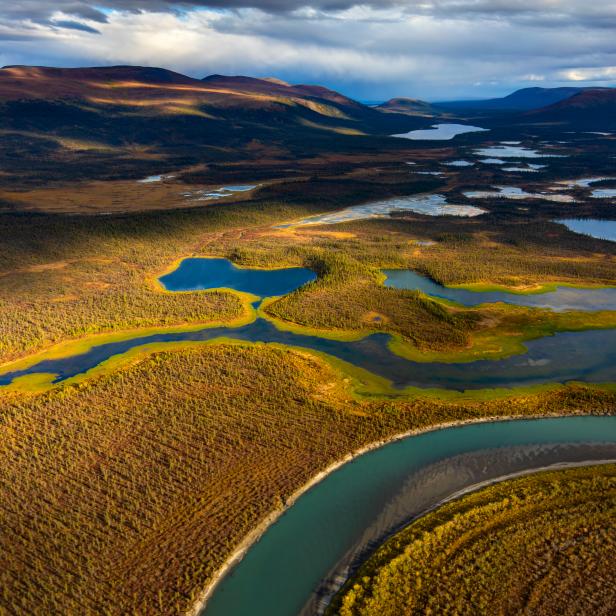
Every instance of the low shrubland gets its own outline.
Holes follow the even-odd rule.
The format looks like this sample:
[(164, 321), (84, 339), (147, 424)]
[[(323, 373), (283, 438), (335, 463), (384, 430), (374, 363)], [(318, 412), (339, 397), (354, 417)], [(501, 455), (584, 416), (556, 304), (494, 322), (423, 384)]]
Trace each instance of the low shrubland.
[(542, 615), (610, 614), (616, 600), (616, 578), (613, 563), (616, 556), (616, 535), (613, 524), (616, 507), (616, 464), (538, 474), (498, 484), (442, 506), (411, 524), (388, 541), (367, 561), (332, 604), (328, 613), (343, 616), (450, 614), (503, 615), (531, 614)]

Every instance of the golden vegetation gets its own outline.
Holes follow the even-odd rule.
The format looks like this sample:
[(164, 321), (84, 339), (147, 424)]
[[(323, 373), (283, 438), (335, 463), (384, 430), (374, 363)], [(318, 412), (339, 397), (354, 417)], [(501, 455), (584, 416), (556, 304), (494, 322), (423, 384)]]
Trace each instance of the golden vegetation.
[(498, 484), (445, 505), (421, 518), (393, 537), (371, 557), (332, 605), (329, 613), (344, 616), (445, 614), (502, 615), (532, 614), (537, 616), (611, 613), (616, 602), (616, 534), (613, 523), (616, 512), (616, 465), (609, 465), (539, 474)]
[(194, 245), (197, 232), (187, 219), (179, 217), (166, 226), (163, 221), (141, 220), (64, 219), (15, 217), (1, 219), (0, 227), (6, 240), (3, 253), (0, 257), (0, 361), (7, 361), (68, 339), (98, 333), (156, 325), (168, 326), (213, 321), (231, 321), (245, 313), (241, 301), (236, 295), (225, 292), (210, 292), (187, 294), (164, 293), (154, 282), (151, 275), (163, 270), (180, 254), (189, 253)]
[(317, 281), (268, 305), (265, 313), (276, 318), (296, 324), (323, 330), (380, 330), (400, 334), (419, 348), (428, 348), (434, 350), (462, 348), (469, 343), (468, 332), (477, 326), (480, 315), (471, 311), (462, 312), (452, 311), (416, 292), (393, 289), (382, 285), (377, 272), (344, 253), (334, 255), (326, 253), (311, 266), (321, 275)]
[[(380, 330), (397, 334), (423, 352), (503, 353), (520, 338), (548, 334), (558, 329), (612, 326), (611, 316), (557, 316), (545, 311), (508, 308), (467, 310), (449, 309), (414, 292), (383, 288), (379, 269), (385, 267), (413, 267), (447, 283), (474, 282), (526, 284), (550, 281), (602, 283), (616, 281), (615, 250), (604, 243), (577, 237), (546, 223), (510, 225), (461, 220), (365, 221), (324, 228), (281, 230), (268, 225), (344, 205), (358, 198), (358, 192), (386, 191), (385, 185), (354, 180), (348, 185), (327, 181), (311, 183), (311, 198), (302, 197), (306, 182), (269, 185), (244, 202), (162, 213), (88, 218), (80, 217), (4, 216), (0, 222), (5, 244), (0, 260), (0, 323), (4, 335), (0, 341), (0, 361), (7, 361), (65, 340), (95, 333), (148, 326), (164, 326), (236, 319), (243, 312), (237, 298), (229, 294), (162, 294), (152, 280), (180, 255), (201, 254), (225, 256), (242, 265), (305, 265), (319, 272), (319, 280), (267, 306), (268, 315), (286, 322), (315, 329), (355, 331)], [(149, 190), (162, 205), (168, 186), (140, 188), (135, 191)], [(104, 199), (123, 204), (131, 193), (121, 191), (114, 198), (112, 190)], [(435, 245), (418, 247), (414, 239), (433, 239)], [(75, 193), (75, 202), (81, 202), (84, 195)]]
[(0, 610), (16, 614), (49, 613), (132, 613), (181, 614), (186, 610), (230, 552), (253, 527), (316, 473), (353, 450), (398, 433), (449, 421), (504, 415), (522, 416), (547, 413), (616, 412), (616, 394), (583, 387), (571, 387), (494, 402), (452, 402), (424, 399), (405, 401), (353, 399), (330, 366), (307, 354), (261, 345), (200, 345), (180, 351), (162, 352), (141, 359), (117, 372), (35, 396), (8, 392), (0, 394), (0, 550), (4, 556), (0, 576)]

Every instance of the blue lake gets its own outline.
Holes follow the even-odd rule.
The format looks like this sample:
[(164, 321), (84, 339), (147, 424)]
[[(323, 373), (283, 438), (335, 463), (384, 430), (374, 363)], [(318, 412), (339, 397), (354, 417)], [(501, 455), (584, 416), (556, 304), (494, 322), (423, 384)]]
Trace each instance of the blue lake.
[[(384, 333), (375, 333), (360, 340), (349, 342), (279, 330), (268, 320), (258, 318), (252, 323), (238, 327), (206, 327), (189, 331), (167, 331), (94, 346), (85, 353), (57, 359), (44, 360), (26, 369), (10, 371), (0, 374), (0, 386), (9, 384), (17, 377), (34, 374), (54, 374), (56, 383), (84, 373), (105, 361), (132, 349), (154, 343), (212, 341), (224, 338), (250, 342), (273, 343), (309, 349), (330, 355), (387, 379), (396, 387), (442, 388), (462, 391), (475, 389), (524, 386), (576, 380), (595, 383), (616, 381), (616, 329), (563, 333), (527, 342), (527, 353), (498, 360), (481, 360), (468, 363), (422, 362), (410, 361), (390, 352), (391, 335)], [(160, 279), (166, 288), (175, 291), (191, 291), (210, 288), (227, 287), (261, 296), (272, 296), (286, 294), (316, 277), (313, 271), (301, 268), (289, 268), (277, 270), (239, 269), (226, 259), (184, 259), (178, 268)], [(518, 296), (506, 293), (488, 294), (443, 288), (429, 280), (408, 272), (401, 274), (394, 272), (389, 273), (403, 278), (398, 282), (434, 295), (451, 292), (451, 296), (464, 300), (479, 298), (483, 301), (496, 298), (512, 301), (535, 301), (562, 310), (566, 301), (584, 303), (584, 293), (613, 296), (614, 290), (586, 290), (565, 301), (569, 289), (560, 289), (556, 293), (531, 296)]]
[(477, 126), (457, 124), (453, 123), (437, 124), (428, 129), (413, 130), (407, 133), (392, 135), (394, 137), (405, 138), (413, 140), (451, 140), (456, 136), (462, 134), (476, 132), (486, 132), (490, 129), (485, 129)]
[(475, 155), (483, 157), (514, 158), (560, 158), (564, 155), (541, 152), (533, 149), (518, 145), (502, 144), (501, 145), (491, 146), (480, 148), (475, 151)]
[(181, 261), (177, 269), (163, 276), (159, 280), (166, 289), (172, 291), (191, 291), (218, 288), (229, 288), (263, 297), (277, 296), (286, 294), (315, 279), (317, 275), (311, 270), (299, 267), (269, 270), (246, 268), (239, 268), (227, 259), (217, 258), (188, 258)]
[(499, 291), (478, 292), (457, 288), (446, 287), (411, 270), (384, 270), (387, 279), (384, 285), (402, 289), (419, 290), (428, 295), (453, 301), (466, 306), (474, 306), (484, 303), (502, 302), (522, 306), (545, 308), (549, 308), (555, 311), (579, 310), (584, 311), (616, 310), (616, 288), (597, 288), (587, 289), (564, 287), (557, 287), (556, 291), (534, 294), (518, 294)]
[(616, 221), (612, 220), (590, 219), (559, 219), (554, 222), (564, 224), (572, 231), (599, 239), (612, 241), (616, 241)]

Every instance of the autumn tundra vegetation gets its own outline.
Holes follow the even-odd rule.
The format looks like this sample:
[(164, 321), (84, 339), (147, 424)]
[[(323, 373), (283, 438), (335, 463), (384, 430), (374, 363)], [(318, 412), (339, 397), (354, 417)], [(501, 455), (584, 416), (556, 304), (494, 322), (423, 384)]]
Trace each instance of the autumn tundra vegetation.
[[(422, 215), (412, 211), (331, 225), (295, 225), (301, 218), (387, 198), (439, 192), (453, 204), (474, 205), (463, 190), (492, 185), (503, 171), (481, 164), (465, 171), (441, 165), (454, 157), (470, 156), (477, 144), (521, 135), (527, 145), (556, 136), (551, 126), (509, 129), (502, 118), (483, 118), (493, 132), (465, 135), (454, 143), (415, 143), (386, 136), (426, 124), (424, 119), (369, 108), (329, 90), (238, 78), (189, 79), (174, 73), (124, 67), (121, 76), (104, 71), (84, 74), (18, 69), (0, 71), (0, 237), (0, 374), (38, 358), (80, 353), (104, 339), (193, 327), (238, 326), (259, 317), (296, 332), (350, 341), (378, 331), (393, 335), (392, 351), (417, 361), (467, 362), (524, 353), (524, 341), (561, 332), (615, 327), (616, 311), (559, 312), (501, 304), (465, 307), (412, 291), (385, 287), (383, 268), (410, 268), (445, 285), (506, 289), (520, 293), (547, 291), (559, 284), (586, 287), (616, 285), (616, 244), (571, 232), (554, 220), (564, 216), (609, 216), (609, 202), (585, 199), (582, 188), (572, 189), (576, 203), (484, 199), (484, 214), (473, 218)], [(180, 342), (133, 350), (73, 382), (27, 381), (0, 389), (0, 614), (186, 614), (242, 540), (319, 472), (357, 450), (407, 432), (454, 422), (550, 415), (615, 414), (614, 385), (576, 382), (477, 393), (433, 391), (358, 390), (352, 368), (327, 356), (280, 345), (220, 340), (208, 343)], [(450, 504), (417, 521), (377, 552), (335, 605), (344, 614), (460, 611), (470, 583), (477, 583), (477, 614), (491, 602), (509, 614), (524, 597), (545, 614), (609, 600), (614, 541), (604, 522), (613, 514), (614, 468), (605, 467), (532, 477), (493, 487)], [(157, 279), (188, 256), (223, 257), (242, 267), (308, 267), (318, 278), (285, 296), (259, 300), (228, 288), (176, 293), (165, 291)], [(607, 173), (615, 141), (593, 146), (586, 135), (572, 134), (567, 145), (544, 146), (568, 155), (528, 180), (528, 190), (589, 172)], [(255, 189), (209, 202), (193, 196), (239, 181)], [(520, 558), (523, 576), (505, 592), (511, 572), (508, 553)], [(566, 603), (579, 578), (587, 582), (585, 593)], [(541, 589), (548, 587), (553, 612), (539, 602)], [(137, 182), (152, 173), (165, 176), (151, 184)], [(442, 593), (431, 592), (436, 581), (449, 580)], [(503, 549), (486, 549), (496, 536)]]
[(601, 414), (613, 414), (616, 394), (583, 386), (571, 386), (494, 401), (394, 400), (356, 397), (335, 369), (307, 354), (263, 345), (228, 344), (180, 348), (138, 358), (130, 366), (76, 385), (62, 385), (44, 394), (6, 393), (0, 400), (0, 451), (2, 503), (2, 603), (18, 613), (185, 613), (240, 540), (269, 513), (282, 507), (289, 496), (321, 469), (361, 447), (399, 433), (447, 422), (505, 416), (576, 414), (585, 409)]
[(440, 507), (412, 523), (386, 542), (365, 564), (331, 605), (328, 613), (342, 616), (457, 613), (462, 614), (536, 614), (541, 615), (610, 614), (616, 601), (613, 561), (616, 550), (613, 520), (616, 513), (616, 465), (608, 465), (541, 473), (491, 486)]

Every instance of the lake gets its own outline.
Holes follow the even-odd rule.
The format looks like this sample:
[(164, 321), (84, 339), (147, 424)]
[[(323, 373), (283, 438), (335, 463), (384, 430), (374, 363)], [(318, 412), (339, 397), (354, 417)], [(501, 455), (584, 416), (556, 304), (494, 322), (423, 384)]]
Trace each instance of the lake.
[(446, 299), (467, 306), (475, 306), (485, 303), (502, 302), (522, 306), (544, 308), (549, 308), (555, 311), (580, 310), (585, 311), (616, 310), (616, 288), (576, 288), (560, 286), (554, 291), (535, 294), (519, 294), (502, 291), (495, 291), (479, 292), (458, 288), (446, 287), (411, 270), (383, 270), (387, 278), (384, 285), (404, 289), (418, 290), (431, 296)]
[(256, 184), (254, 185), (234, 185), (224, 186), (214, 190), (208, 189), (183, 193), (182, 196), (191, 198), (197, 201), (206, 201), (222, 199), (233, 196), (237, 193), (249, 192), (260, 186)]
[(616, 241), (616, 221), (611, 220), (593, 219), (559, 219), (554, 221), (565, 225), (572, 231), (599, 239), (612, 241)]
[(286, 228), (296, 226), (327, 224), (334, 224), (356, 220), (388, 216), (393, 211), (408, 211), (431, 216), (449, 215), (454, 216), (471, 217), (486, 213), (481, 209), (473, 206), (449, 204), (443, 195), (435, 194), (429, 195), (416, 195), (401, 197), (397, 197), (350, 207), (339, 211), (308, 217), (299, 221), (278, 226), (281, 228)]
[(518, 146), (504, 144), (480, 148), (474, 151), (477, 156), (485, 157), (508, 158), (558, 158), (563, 157), (563, 155), (551, 154), (540, 152), (539, 151), (522, 146)]
[(616, 189), (612, 188), (605, 189), (594, 189), (591, 193), (591, 197), (596, 198), (616, 198)]
[(243, 560), (222, 579), (202, 612), (203, 616), (311, 616), (321, 611), (332, 593), (337, 590), (348, 574), (383, 540), (417, 515), (463, 489), (512, 474), (546, 467), (553, 464), (616, 458), (616, 417), (570, 417), (496, 422), (448, 428), (408, 437), (360, 456), (332, 473), (298, 499), (265, 533), (248, 551)]
[(299, 267), (268, 270), (249, 268), (239, 268), (227, 259), (219, 258), (187, 258), (182, 260), (176, 269), (160, 278), (161, 283), (168, 291), (191, 291), (218, 288), (230, 288), (264, 297), (284, 295), (315, 279), (317, 275), (311, 270)]
[(537, 199), (563, 203), (572, 203), (576, 200), (570, 195), (551, 193), (530, 193), (519, 187), (500, 186), (496, 186), (497, 191), (488, 190), (472, 191), (467, 191), (463, 193), (466, 198), (502, 198), (518, 200), (533, 199)]
[(477, 126), (457, 124), (453, 123), (443, 123), (434, 125), (428, 129), (414, 130), (407, 133), (391, 135), (393, 137), (404, 138), (414, 140), (448, 140), (452, 139), (456, 136), (462, 134), (476, 132), (486, 132), (490, 129), (485, 129)]

